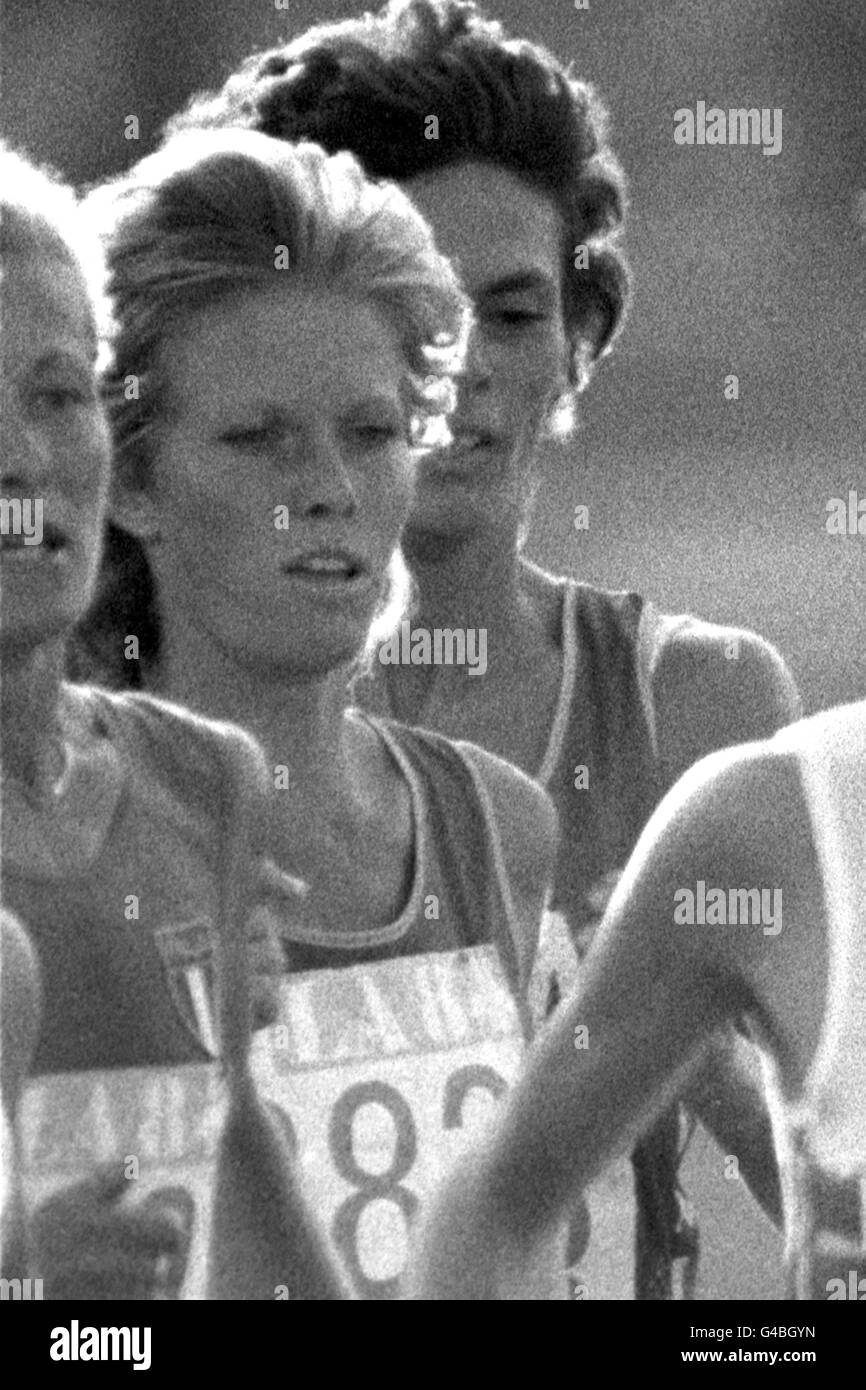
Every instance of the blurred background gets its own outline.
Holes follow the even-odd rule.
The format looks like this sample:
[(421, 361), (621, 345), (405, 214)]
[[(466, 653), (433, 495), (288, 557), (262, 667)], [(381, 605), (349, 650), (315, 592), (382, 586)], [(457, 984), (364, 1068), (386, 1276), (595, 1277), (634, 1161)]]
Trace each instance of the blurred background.
[[(866, 695), (866, 536), (828, 536), (826, 502), (855, 490), (866, 500), (866, 5), (863, 0), (591, 0), (587, 11), (566, 0), (497, 0), (488, 8), (516, 33), (544, 42), (595, 84), (612, 112), (613, 142), (629, 176), (631, 203), (627, 242), (636, 277), (636, 299), (624, 337), (583, 400), (581, 429), (567, 445), (551, 447), (528, 552), (541, 563), (607, 586), (637, 588), (667, 608), (754, 627), (780, 646), (801, 686), (806, 712)], [(152, 147), (161, 122), (198, 89), (219, 84), (244, 54), (297, 33), (313, 22), (361, 12), (373, 5), (340, 0), (210, 0), (3, 0), (2, 129), (7, 138), (79, 183), (114, 173)], [(673, 111), (702, 101), (723, 107), (782, 108), (782, 150), (772, 158), (756, 146), (677, 146), (673, 140)], [(124, 139), (124, 119), (132, 113), (140, 120), (139, 142)], [(589, 505), (589, 531), (574, 531), (574, 507)], [(739, 401), (724, 399), (728, 373), (739, 377)]]

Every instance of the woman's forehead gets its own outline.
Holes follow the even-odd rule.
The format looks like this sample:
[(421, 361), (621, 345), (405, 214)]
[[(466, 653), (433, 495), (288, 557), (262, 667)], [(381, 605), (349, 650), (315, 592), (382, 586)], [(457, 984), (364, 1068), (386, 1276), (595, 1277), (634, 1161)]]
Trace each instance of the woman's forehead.
[(331, 389), (341, 397), (352, 391), (400, 400), (406, 369), (396, 329), (372, 300), (348, 292), (317, 290), (307, 285), (277, 280), (269, 286), (248, 286), (196, 311), (171, 329), (159, 346), (159, 363), (172, 397), (171, 381), (201, 397), (222, 398), (248, 396), (251, 392), (283, 398), (310, 396), (311, 403), (321, 399), (320, 393)]
[(242, 285), (208, 304), (202, 304), (183, 321), (173, 326), (172, 336), (178, 343), (194, 338), (230, 344), (241, 338), (264, 356), (291, 339), (318, 340), (326, 353), (332, 354), (341, 348), (354, 349), (362, 356), (373, 346), (398, 358), (400, 337), (389, 319), (372, 297), (365, 297), (361, 290), (320, 287), (302, 280), (282, 279), (276, 273), (270, 281)]
[(476, 160), (425, 173), (405, 182), (402, 187), (431, 226), (439, 250), (456, 264), (466, 289), (474, 295), (487, 289), (492, 281), (526, 275), (558, 282), (561, 274), (562, 218), (554, 199), (505, 168)]
[(18, 255), (29, 261), (47, 260), (64, 262), (77, 267), (77, 260), (71, 245), (64, 236), (59, 226), (39, 211), (31, 211), (24, 207), (4, 201), (0, 218), (0, 255), (5, 263), (7, 256)]
[(2, 296), (4, 337), (8, 334), (34, 341), (50, 337), (74, 340), (78, 344), (96, 352), (96, 333), (93, 309), (83, 271), (67, 251), (61, 252), (48, 243), (29, 244), (3, 251), (0, 291)]

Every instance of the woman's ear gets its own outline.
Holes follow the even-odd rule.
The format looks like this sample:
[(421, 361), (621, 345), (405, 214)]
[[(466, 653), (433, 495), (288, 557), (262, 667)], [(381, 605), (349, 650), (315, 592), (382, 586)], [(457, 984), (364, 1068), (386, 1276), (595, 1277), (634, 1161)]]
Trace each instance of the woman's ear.
[(596, 351), (610, 325), (610, 315), (603, 306), (596, 306), (585, 316), (580, 324), (574, 327), (571, 334), (569, 372), (570, 385), (579, 392), (585, 389), (593, 372)]
[(576, 334), (571, 343), (568, 364), (568, 389), (576, 395), (581, 393), (589, 383), (592, 374), (595, 339), (588, 333)]

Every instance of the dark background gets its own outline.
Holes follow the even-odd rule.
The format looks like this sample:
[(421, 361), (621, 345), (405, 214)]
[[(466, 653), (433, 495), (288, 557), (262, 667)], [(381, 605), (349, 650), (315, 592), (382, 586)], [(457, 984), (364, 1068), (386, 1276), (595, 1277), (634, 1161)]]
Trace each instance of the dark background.
[[(630, 178), (628, 245), (638, 284), (634, 308), (624, 338), (582, 402), (582, 429), (567, 445), (551, 447), (529, 550), (542, 563), (604, 585), (641, 589), (672, 611), (687, 609), (716, 620), (753, 626), (780, 646), (801, 686), (807, 712), (866, 695), (866, 536), (831, 537), (825, 530), (827, 499), (857, 489), (866, 498), (866, 296), (866, 2), (860, 0), (590, 0), (589, 11), (576, 11), (571, 0), (496, 0), (489, 8), (515, 32), (545, 42), (596, 85), (612, 111), (614, 144)], [(311, 23), (373, 8), (348, 0), (290, 0), (288, 11), (259, 0), (4, 0), (2, 27), (2, 130), (9, 139), (79, 182), (119, 170), (150, 148), (161, 120), (183, 104), (193, 89), (218, 84), (247, 52), (297, 33)], [(782, 153), (765, 157), (760, 147), (676, 146), (673, 111), (701, 100), (724, 107), (782, 108)], [(578, 502), (590, 507), (590, 530), (576, 534), (572, 519)], [(139, 116), (141, 141), (124, 140), (124, 117)], [(739, 375), (740, 401), (724, 400), (724, 377)]]

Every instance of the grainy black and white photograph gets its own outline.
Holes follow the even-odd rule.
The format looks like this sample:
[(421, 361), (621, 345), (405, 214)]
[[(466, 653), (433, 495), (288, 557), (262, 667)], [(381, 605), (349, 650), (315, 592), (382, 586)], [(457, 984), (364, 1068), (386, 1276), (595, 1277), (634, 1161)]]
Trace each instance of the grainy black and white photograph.
[(2, 1004), (2, 1280), (3, 1303), (67, 1301), (37, 1332), (3, 1312), (26, 1364), (113, 1360), (160, 1374), (184, 1314), (77, 1306), (95, 1302), (532, 1301), (692, 1303), (668, 1325), (640, 1313), (574, 1311), (645, 1368), (711, 1361), (827, 1363), (845, 1328), (749, 1303), (866, 1300), (866, 5), (856, 0), (4, 0), (0, 100), (0, 585)]

